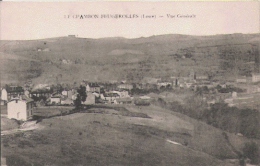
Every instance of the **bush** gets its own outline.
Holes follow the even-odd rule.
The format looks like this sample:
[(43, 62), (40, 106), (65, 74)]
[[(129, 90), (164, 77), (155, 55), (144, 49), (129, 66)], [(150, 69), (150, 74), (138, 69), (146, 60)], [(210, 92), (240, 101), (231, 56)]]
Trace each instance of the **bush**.
[(135, 100), (134, 104), (138, 106), (149, 106), (150, 104), (150, 102), (145, 100)]
[(258, 147), (257, 143), (253, 142), (249, 142), (247, 143), (246, 143), (243, 149), (244, 156), (250, 159), (252, 161), (249, 163), (254, 164), (259, 164), (260, 153), (259, 152), (259, 145)]

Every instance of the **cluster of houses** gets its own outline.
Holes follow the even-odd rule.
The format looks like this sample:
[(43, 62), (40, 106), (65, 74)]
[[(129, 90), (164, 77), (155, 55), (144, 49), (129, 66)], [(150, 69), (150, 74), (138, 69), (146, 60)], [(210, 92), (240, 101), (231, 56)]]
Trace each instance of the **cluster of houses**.
[(236, 82), (239, 83), (255, 83), (260, 82), (260, 73), (252, 73), (252, 77), (250, 77), (242, 76), (236, 79)]
[[(221, 88), (227, 88), (228, 83), (210, 82), (208, 76), (204, 75), (196, 75), (196, 73), (192, 71), (188, 77), (172, 77), (167, 80), (163, 80), (160, 78), (144, 78), (143, 82), (138, 84), (132, 84), (124, 82), (110, 84), (100, 83), (101, 84), (82, 81), (81, 86), (86, 86), (87, 100), (81, 103), (85, 105), (92, 105), (97, 103), (112, 104), (137, 104), (136, 100), (148, 102), (151, 97), (147, 96), (138, 96), (132, 97), (133, 94), (131, 93), (133, 89), (159, 89), (168, 88), (172, 89), (177, 88), (186, 88), (195, 90), (200, 87), (206, 87), (211, 90), (216, 90), (217, 85)], [(23, 86), (25, 87), (11, 85), (1, 88), (1, 105), (7, 105), (8, 118), (22, 119), (25, 120), (32, 116), (32, 110), (35, 105), (39, 106), (50, 105), (73, 105), (78, 93), (76, 88), (54, 88), (46, 84), (38, 84), (32, 88), (28, 85)], [(249, 81), (247, 78), (238, 78), (235, 83), (240, 86), (241, 89), (247, 89), (247, 94), (251, 94), (260, 92), (260, 88), (259, 84), (253, 84), (260, 81), (260, 74), (253, 74), (251, 84), (243, 84)], [(242, 101), (244, 98), (235, 97), (236, 95), (223, 96), (222, 94), (211, 92), (207, 98), (209, 103), (214, 103), (218, 101), (223, 100), (231, 106), (238, 101)], [(245, 100), (250, 100), (247, 96)]]
[[(39, 84), (30, 90), (24, 87), (11, 85), (5, 87), (1, 89), (1, 105), (7, 105), (7, 117), (11, 119), (12, 118), (20, 120), (26, 120), (33, 116), (32, 110), (36, 104), (51, 105), (74, 105), (74, 101), (76, 100), (78, 92), (77, 93), (77, 88), (70, 88), (72, 89), (65, 88), (60, 91), (55, 90), (46, 84)], [(133, 97), (129, 96), (129, 92), (134, 86), (130, 84), (119, 84), (115, 90), (106, 90), (102, 87), (96, 83), (86, 83), (84, 82), (80, 84), (86, 87), (86, 94), (87, 96), (86, 101), (82, 102), (82, 104), (87, 105), (92, 105), (98, 102), (102, 103), (119, 104), (133, 104)], [(104, 90), (101, 93), (101, 88)]]

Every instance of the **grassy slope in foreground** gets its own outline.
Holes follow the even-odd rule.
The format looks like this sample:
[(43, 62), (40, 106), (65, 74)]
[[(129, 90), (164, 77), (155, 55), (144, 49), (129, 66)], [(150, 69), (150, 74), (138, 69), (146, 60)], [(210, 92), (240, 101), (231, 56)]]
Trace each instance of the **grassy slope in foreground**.
[[(11, 165), (18, 165), (13, 161), (20, 161), (19, 164), (28, 165), (32, 163), (42, 165), (46, 164), (59, 165), (148, 165), (181, 165), (185, 166), (194, 165), (206, 166), (211, 165), (230, 165), (216, 158), (232, 158), (236, 157), (223, 138), (222, 131), (207, 125), (181, 115), (173, 115), (167, 110), (152, 106), (148, 107), (139, 107), (131, 106), (127, 108), (132, 112), (139, 112), (146, 113), (151, 119), (145, 118), (127, 117), (118, 115), (114, 109), (111, 113), (107, 109), (105, 113), (100, 114), (92, 113), (79, 113), (62, 117), (44, 119), (40, 124), (46, 128), (35, 131), (6, 136), (2, 138), (3, 156), (7, 157), (7, 162), (12, 162)], [(183, 140), (187, 141), (187, 146), (175, 145), (166, 141), (167, 139), (182, 143)], [(220, 156), (221, 153), (227, 156)]]

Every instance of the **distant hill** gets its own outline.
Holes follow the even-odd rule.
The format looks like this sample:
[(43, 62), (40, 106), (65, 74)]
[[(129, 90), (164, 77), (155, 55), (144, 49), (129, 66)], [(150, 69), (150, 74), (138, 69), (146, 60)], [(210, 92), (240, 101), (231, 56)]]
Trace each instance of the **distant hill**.
[(254, 64), (254, 53), (251, 44), (259, 42), (260, 34), (238, 34), (205, 36), (196, 36), (172, 34), (173, 35), (162, 35), (132, 39), (120, 38), (104, 38), (96, 39), (69, 37), (61, 37), (37, 40), (17, 41), (0, 41), (1, 65), (2, 82), (9, 82), (15, 80), (19, 82), (24, 81), (29, 78), (36, 82), (44, 82), (49, 83), (64, 82), (68, 83), (81, 81), (83, 79), (87, 79), (95, 81), (103, 81), (127, 79), (134, 81), (138, 81), (145, 77), (160, 77), (178, 75), (187, 76), (191, 69), (198, 73), (211, 75), (216, 78), (220, 79), (219, 75), (224, 78), (229, 78), (236, 73), (239, 75), (248, 75), (252, 72)]

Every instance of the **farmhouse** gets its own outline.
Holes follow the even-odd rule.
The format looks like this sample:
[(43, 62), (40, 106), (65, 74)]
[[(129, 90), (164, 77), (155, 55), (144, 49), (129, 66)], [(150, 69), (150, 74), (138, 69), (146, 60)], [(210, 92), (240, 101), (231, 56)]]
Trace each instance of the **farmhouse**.
[(24, 95), (17, 97), (10, 100), (7, 104), (7, 117), (10, 119), (15, 118), (13, 119), (22, 120), (27, 120), (31, 118), (33, 114), (33, 100), (30, 98)]

